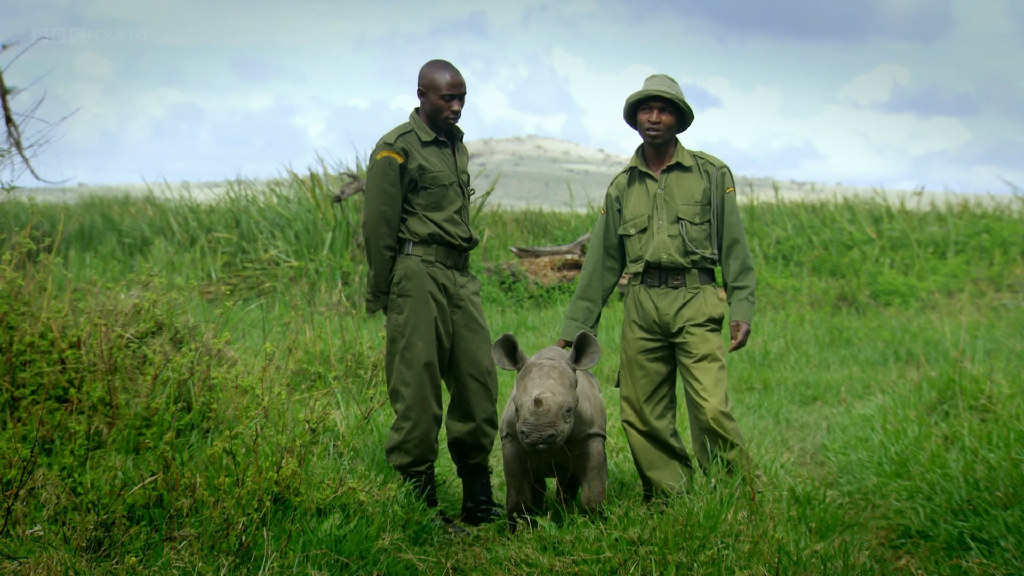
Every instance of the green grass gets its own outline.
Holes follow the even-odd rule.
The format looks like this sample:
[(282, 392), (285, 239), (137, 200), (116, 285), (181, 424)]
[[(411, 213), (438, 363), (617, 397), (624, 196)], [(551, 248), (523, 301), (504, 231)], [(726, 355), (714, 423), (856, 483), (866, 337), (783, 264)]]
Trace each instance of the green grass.
[[(616, 296), (605, 310), (599, 338), (605, 354), (596, 368), (609, 413), (607, 518), (599, 522), (553, 506), (535, 529), (508, 536), (502, 522), (456, 537), (437, 527), (384, 461), (383, 444), (391, 416), (384, 388), (382, 317), (362, 313), (365, 268), (360, 240), (361, 198), (331, 204), (336, 171), (321, 167), (265, 184), (236, 181), (215, 201), (163, 200), (158, 195), (86, 198), (72, 205), (0, 200), (0, 572), (6, 574), (962, 574), (1024, 574), (1024, 245), (1021, 197), (914, 205), (877, 199), (743, 204), (747, 232), (759, 273), (758, 307), (750, 344), (728, 358), (736, 415), (769, 487), (761, 495), (698, 476), (693, 490), (661, 509), (640, 504), (640, 487), (621, 428), (615, 380), (621, 303)], [(513, 332), (532, 351), (554, 343), (572, 288), (541, 288), (503, 271), (512, 245), (567, 244), (587, 231), (595, 214), (545, 210), (509, 211), (480, 207), (474, 223), (485, 242), (473, 256), (492, 333)], [(451, 461), (444, 452), (439, 461), (441, 506), (452, 513), (459, 506), (460, 488)], [(497, 498), (505, 499), (498, 444), (491, 456)], [(512, 389), (512, 373), (499, 372), (499, 407)]]

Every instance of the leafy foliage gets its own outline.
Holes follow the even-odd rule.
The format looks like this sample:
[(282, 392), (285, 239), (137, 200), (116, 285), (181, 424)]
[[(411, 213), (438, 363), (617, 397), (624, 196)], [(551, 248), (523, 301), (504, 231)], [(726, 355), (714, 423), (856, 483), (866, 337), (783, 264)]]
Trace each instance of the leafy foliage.
[[(589, 519), (555, 503), (535, 529), (509, 537), (500, 523), (474, 529), (467, 539), (449, 535), (396, 479), (381, 450), (391, 421), (383, 374), (383, 318), (361, 313), (364, 277), (359, 197), (331, 204), (339, 173), (323, 165), (267, 183), (235, 181), (219, 197), (87, 196), (70, 205), (0, 200), (0, 571), (6, 574), (367, 573), (1003, 574), (1024, 572), (1024, 427), (1024, 402), (1019, 393), (1024, 354), (1024, 246), (1020, 241), (1022, 207), (1019, 197), (914, 205), (872, 199), (826, 203), (751, 203), (742, 208), (759, 274), (759, 306), (751, 344), (728, 360), (737, 415), (770, 487), (752, 494), (741, 481), (700, 477), (692, 491), (660, 508), (639, 505), (639, 485), (619, 421), (615, 382), (621, 302), (608, 303), (599, 336), (604, 354), (596, 369), (609, 412), (609, 488), (607, 520)], [(553, 343), (572, 288), (543, 289), (491, 271), (512, 259), (508, 246), (568, 243), (589, 230), (594, 213), (490, 210), (480, 206), (473, 217), (484, 241), (470, 264), (481, 278), (492, 333), (511, 331), (530, 349)], [(441, 506), (457, 511), (461, 492), (449, 458), (439, 459)], [(504, 489), (497, 445), (491, 459), (499, 501)], [(500, 374), (500, 399), (511, 390), (511, 374)]]

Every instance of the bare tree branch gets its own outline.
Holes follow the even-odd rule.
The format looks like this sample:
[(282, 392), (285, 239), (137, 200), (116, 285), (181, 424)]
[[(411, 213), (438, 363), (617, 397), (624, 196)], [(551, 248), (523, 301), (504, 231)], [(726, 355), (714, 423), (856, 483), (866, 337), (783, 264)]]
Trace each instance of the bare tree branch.
[(361, 192), (365, 189), (365, 181), (356, 173), (352, 171), (346, 171), (341, 174), (349, 177), (349, 181), (342, 185), (338, 190), (333, 197), (333, 200), (336, 204), (342, 202), (349, 197)]
[[(2, 109), (5, 132), (4, 144), (0, 151), (0, 170), (8, 168), (15, 179), (25, 170), (36, 180), (51, 184), (60, 183), (46, 179), (38, 172), (33, 164), (34, 158), (53, 141), (53, 130), (75, 112), (67, 114), (54, 122), (47, 122), (37, 114), (45, 100), (45, 93), (23, 110), (16, 110), (12, 103), (17, 95), (24, 90), (9, 87), (4, 77), (5, 71), (32, 47), (46, 38), (37, 38), (16, 53), (6, 65), (0, 68), (0, 109)], [(0, 44), (0, 55), (17, 46), (19, 42)], [(27, 130), (34, 121), (43, 125), (41, 129), (34, 131)]]

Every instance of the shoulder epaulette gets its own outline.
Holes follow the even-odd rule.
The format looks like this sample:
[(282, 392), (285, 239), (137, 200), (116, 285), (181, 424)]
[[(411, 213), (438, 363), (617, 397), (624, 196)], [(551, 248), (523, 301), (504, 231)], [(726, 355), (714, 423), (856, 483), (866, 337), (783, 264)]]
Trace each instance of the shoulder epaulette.
[(628, 164), (621, 169), (614, 175), (610, 181), (609, 186), (613, 185), (617, 181), (628, 173), (634, 167)]
[(703, 160), (705, 160), (716, 166), (718, 168), (727, 167), (726, 163), (717, 157), (703, 151), (693, 150), (689, 150), (692, 154), (699, 157)]
[(379, 140), (378, 145), (394, 145), (398, 138), (404, 134), (414, 131), (411, 122), (406, 122), (397, 126), (387, 133)]
[(397, 126), (380, 138), (375, 147), (370, 161), (380, 160), (384, 158), (391, 158), (395, 160), (400, 164), (404, 163), (405, 159), (403, 153), (402, 147), (398, 146), (398, 140), (404, 135), (413, 131), (411, 123), (407, 122)]

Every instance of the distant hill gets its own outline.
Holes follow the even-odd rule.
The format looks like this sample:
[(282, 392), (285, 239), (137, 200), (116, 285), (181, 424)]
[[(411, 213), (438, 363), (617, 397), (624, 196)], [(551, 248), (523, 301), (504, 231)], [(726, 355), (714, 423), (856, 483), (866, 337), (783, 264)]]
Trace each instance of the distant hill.
[[(533, 207), (580, 210), (601, 204), (609, 182), (629, 161), (626, 157), (563, 140), (537, 136), (513, 137), (466, 141), (470, 154), (470, 171), (477, 194), (483, 194), (497, 180), (495, 190), (488, 200), (488, 206), (512, 208)], [(736, 174), (736, 183), (740, 201), (807, 200), (832, 200), (843, 197), (860, 196), (896, 198), (911, 197), (926, 204), (933, 199), (948, 200), (962, 196), (950, 193), (894, 191), (795, 181), (780, 181), (767, 177), (753, 177)], [(201, 199), (213, 199), (222, 195), (231, 183), (226, 182), (158, 182), (150, 186), (141, 183), (129, 184), (30, 187), (16, 190), (8, 195), (15, 198), (33, 197), (41, 201), (73, 202), (86, 195), (134, 195), (152, 192), (160, 196), (188, 196)], [(254, 185), (259, 186), (261, 181), (253, 180)]]
[(599, 205), (613, 176), (626, 165), (628, 158), (561, 140), (536, 136), (518, 137), (467, 141), (470, 154), (470, 171), (476, 191), (483, 194), (497, 178), (497, 185), (488, 203), (491, 207), (499, 205), (506, 207), (539, 206), (563, 209), (584, 209), (589, 205)]
[[(518, 207), (532, 206), (559, 209), (585, 209), (589, 205), (600, 205), (610, 180), (628, 163), (629, 158), (558, 139), (536, 136), (474, 140), (466, 143), (470, 153), (470, 170), (474, 186), (480, 195), (498, 178), (497, 187), (488, 201), (489, 206)], [(741, 201), (787, 199), (833, 199), (837, 197), (862, 195), (871, 196), (879, 192), (873, 189), (788, 181), (777, 181), (771, 178), (735, 175)], [(886, 197), (909, 193), (885, 191)]]

